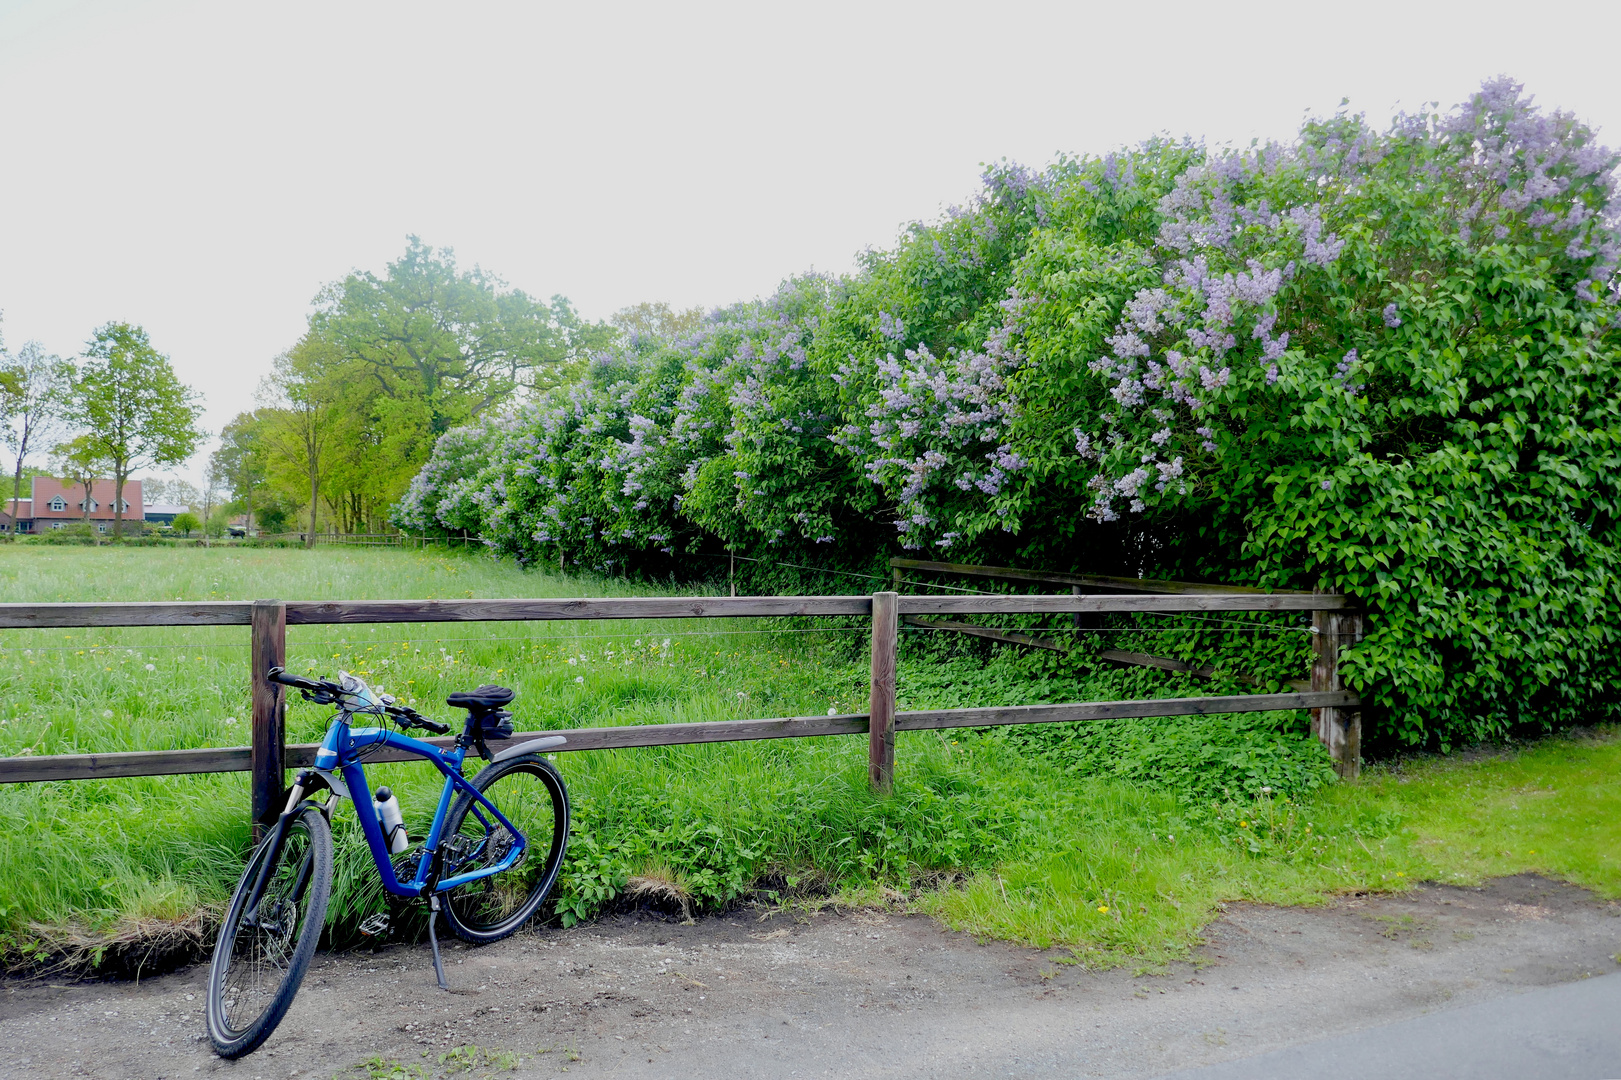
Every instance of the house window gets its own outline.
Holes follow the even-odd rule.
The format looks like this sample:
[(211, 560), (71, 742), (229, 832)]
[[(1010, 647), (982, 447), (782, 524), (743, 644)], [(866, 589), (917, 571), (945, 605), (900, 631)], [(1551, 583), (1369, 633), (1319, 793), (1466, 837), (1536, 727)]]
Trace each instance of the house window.
[(64, 528), (65, 523), (58, 521), (51, 523), (53, 529), (60, 529)]
[(122, 508), (121, 513), (126, 514), (130, 513), (130, 503), (126, 500), (121, 500), (121, 506)]
[(97, 524), (97, 531), (104, 534), (107, 530), (107, 524)]
[(51, 510), (59, 512), (67, 510), (67, 502), (59, 495), (52, 499), (48, 505)]
[[(92, 498), (88, 500), (88, 512), (93, 513), (99, 509), (99, 503)], [(81, 510), (85, 510), (86, 506), (85, 501), (81, 501), (78, 505)]]

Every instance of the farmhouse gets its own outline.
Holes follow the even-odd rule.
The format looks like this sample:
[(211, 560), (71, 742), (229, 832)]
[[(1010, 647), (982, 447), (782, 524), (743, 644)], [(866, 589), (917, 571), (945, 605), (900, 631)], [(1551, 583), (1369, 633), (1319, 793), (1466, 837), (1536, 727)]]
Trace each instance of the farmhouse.
[[(62, 528), (87, 518), (97, 532), (111, 534), (114, 523), (114, 483), (110, 480), (96, 480), (91, 486), (87, 508), (84, 486), (52, 477), (37, 476), (32, 478), (29, 497), (18, 500), (13, 522), (11, 499), (3, 500), (4, 513), (0, 515), (0, 533), (15, 531), (21, 535)], [(128, 480), (124, 486), (123, 517), (126, 522), (141, 522), (146, 511), (142, 501), (141, 480)]]

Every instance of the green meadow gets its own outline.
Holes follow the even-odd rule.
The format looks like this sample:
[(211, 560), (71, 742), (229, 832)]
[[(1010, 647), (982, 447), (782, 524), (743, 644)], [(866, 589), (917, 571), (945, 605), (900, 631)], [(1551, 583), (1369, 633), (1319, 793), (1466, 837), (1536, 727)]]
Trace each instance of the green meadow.
[[(1424, 879), (1462, 883), (1533, 870), (1621, 897), (1621, 740), (1612, 728), (1459, 755), (1374, 764), (1357, 784), (1334, 783), (1298, 716), (1261, 714), (899, 735), (895, 794), (880, 800), (867, 791), (865, 738), (856, 736), (559, 754), (576, 812), (574, 837), (550, 918), (568, 925), (623, 904), (629, 882), (658, 883), (657, 895), (697, 912), (742, 899), (901, 903), (978, 934), (1073, 950), (1082, 962), (1155, 964), (1184, 954), (1224, 900), (1312, 904), (1343, 890), (1395, 890)], [(347, 669), (441, 717), (445, 693), (491, 681), (514, 686), (520, 730), (864, 711), (867, 635), (861, 620), (672, 620), (313, 627), (289, 629), (289, 667), (319, 675)], [(223, 774), (0, 786), (0, 933), (12, 964), (61, 961), (66, 943), (124, 939), (172, 925), (204, 926), (232, 888), (249, 840), (246, 775)], [(0, 755), (245, 745), (249, 718), (246, 627), (0, 631)], [(409, 598), (642, 595), (682, 591), (527, 571), (474, 554), (357, 549), (67, 548), (25, 544), (0, 547), (0, 601)], [(907, 635), (898, 672), (902, 708), (1199, 693), (1207, 686), (1161, 672), (1053, 671), (1010, 649)], [(362, 916), (384, 907), (351, 815), (340, 812), (331, 941), (344, 945)], [(399, 764), (370, 770), (400, 793), (410, 823), (426, 822), (440, 783), (427, 765)], [(290, 740), (315, 740), (327, 724), (324, 711), (295, 700), (289, 707)]]

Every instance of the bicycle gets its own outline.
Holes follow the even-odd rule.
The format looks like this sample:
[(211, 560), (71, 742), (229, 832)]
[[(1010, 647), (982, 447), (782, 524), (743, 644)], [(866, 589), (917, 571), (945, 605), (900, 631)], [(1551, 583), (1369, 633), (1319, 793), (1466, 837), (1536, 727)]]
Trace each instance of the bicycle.
[[(535, 914), (555, 883), (569, 839), (569, 803), (563, 779), (541, 751), (565, 744), (562, 735), (535, 739), (492, 754), (486, 740), (511, 738), (511, 689), (488, 685), (450, 695), (446, 704), (469, 711), (462, 732), (447, 750), (402, 734), (417, 728), (443, 736), (452, 731), (342, 671), (338, 681), (303, 678), (273, 666), (267, 681), (299, 689), (304, 699), (337, 708), (312, 768), (299, 771), (279, 817), (252, 854), (226, 911), (212, 956), (205, 1007), (209, 1039), (219, 1056), (235, 1059), (256, 1050), (279, 1025), (297, 992), (323, 927), (332, 878), (331, 817), (343, 798), (352, 802), (384, 888), (394, 896), (429, 903), (428, 931), (438, 986), (448, 991), (435, 926), (441, 911), (456, 936), (475, 945), (497, 941), (515, 932)], [(385, 746), (431, 761), (446, 776), (433, 821), (419, 848), (412, 850), (397, 808), (383, 809), (392, 796), (382, 787), (372, 796), (361, 758)], [(488, 764), (469, 781), (461, 767), (470, 748)], [(377, 717), (400, 728), (350, 726), (355, 716)], [(386, 915), (374, 915), (361, 930), (376, 933), (386, 926)], [(396, 820), (385, 832), (384, 813)]]

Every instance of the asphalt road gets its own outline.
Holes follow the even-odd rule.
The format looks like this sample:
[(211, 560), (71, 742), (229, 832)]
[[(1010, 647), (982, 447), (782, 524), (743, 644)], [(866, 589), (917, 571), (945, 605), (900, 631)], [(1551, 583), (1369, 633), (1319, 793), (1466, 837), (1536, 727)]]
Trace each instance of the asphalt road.
[(1085, 970), (1059, 950), (1036, 950), (948, 931), (929, 918), (885, 910), (739, 911), (685, 925), (634, 915), (563, 930), (541, 928), (485, 948), (448, 947), (449, 995), (435, 988), (426, 948), (410, 945), (317, 957), (283, 1025), (261, 1050), (235, 1063), (216, 1058), (202, 1037), (202, 966), (134, 983), (0, 982), (0, 1078), (128, 1080), (354, 1080), (382, 1076), (450, 1080), (456, 1047), (516, 1066), (453, 1074), (529, 1080), (683, 1080), (687, 1078), (1024, 1078), (1142, 1080), (1205, 1067), (1204, 1077), (1611, 1077), (1620, 1018), (1616, 954), (1621, 953), (1621, 907), (1575, 887), (1526, 876), (1472, 888), (1425, 885), (1397, 895), (1349, 897), (1312, 909), (1233, 904), (1210, 925), (1193, 961), (1153, 972)]
[(1337, 1080), (1528, 1080), (1611, 1080), (1621, 1076), (1621, 972), (1513, 995), (1217, 1065), (1166, 1074), (1161, 1080), (1297, 1080), (1302, 1077), (1333, 1077)]

